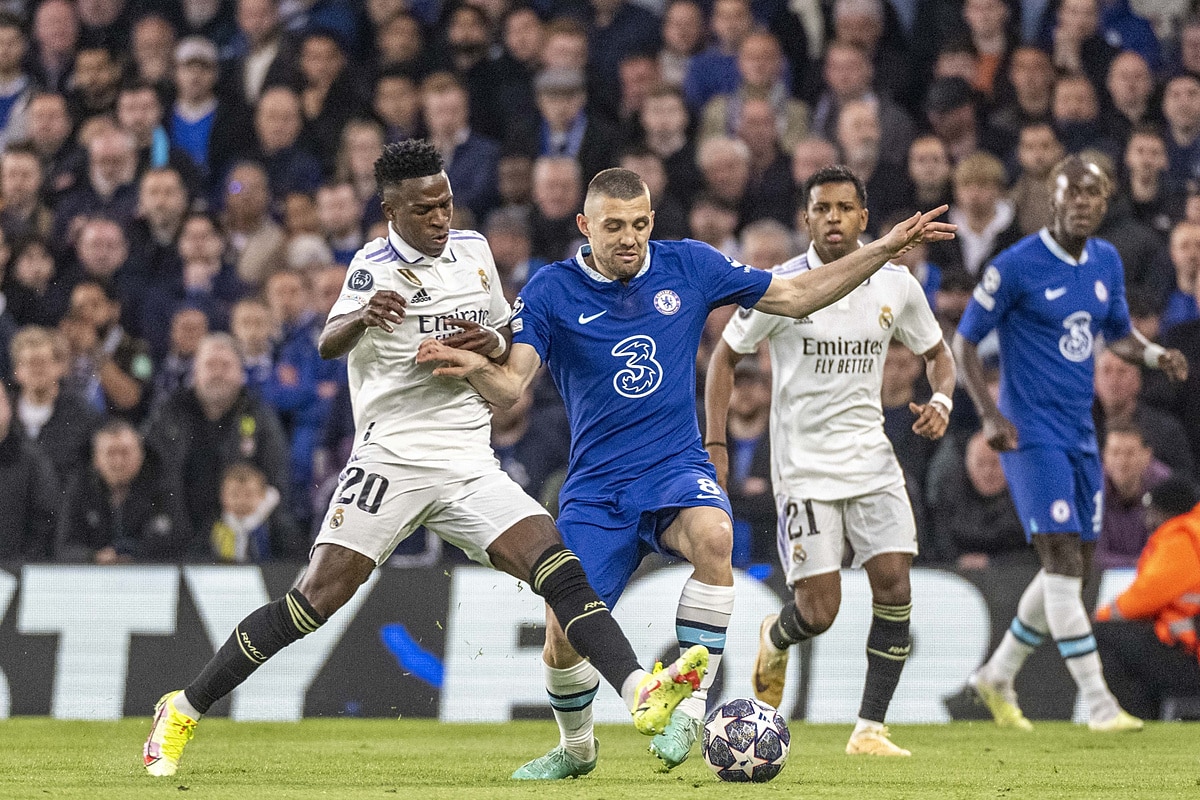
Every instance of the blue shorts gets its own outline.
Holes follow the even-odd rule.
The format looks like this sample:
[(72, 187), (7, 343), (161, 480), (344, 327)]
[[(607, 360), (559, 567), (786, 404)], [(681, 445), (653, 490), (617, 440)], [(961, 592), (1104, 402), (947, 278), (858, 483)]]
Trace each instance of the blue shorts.
[(1099, 538), (1103, 509), (1103, 471), (1099, 454), (1045, 446), (1032, 446), (1014, 451), (1000, 453), (1001, 465), (1028, 541), (1033, 534), (1060, 533), (1079, 533), (1083, 542), (1094, 542)]
[(587, 577), (600, 598), (613, 607), (640, 563), (647, 554), (655, 552), (674, 558), (681, 557), (661, 546), (660, 537), (675, 519), (682, 508), (702, 506), (722, 508), (732, 519), (731, 507), (727, 495), (716, 482), (715, 470), (709, 462), (688, 462), (650, 474), (616, 489), (599, 490), (584, 499), (576, 497), (564, 500), (557, 518), (557, 525), (567, 546), (578, 555)]

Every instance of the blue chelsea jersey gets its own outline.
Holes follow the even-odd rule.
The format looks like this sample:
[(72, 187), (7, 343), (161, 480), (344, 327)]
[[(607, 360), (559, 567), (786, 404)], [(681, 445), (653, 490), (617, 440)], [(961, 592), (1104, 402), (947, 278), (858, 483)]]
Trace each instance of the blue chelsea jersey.
[(569, 414), (572, 441), (568, 477), (562, 491), (563, 500), (633, 481), (680, 457), (705, 461), (697, 422), (695, 384), (696, 356), (707, 316), (712, 308), (735, 302), (748, 308), (758, 302), (772, 281), (772, 274), (740, 264), (702, 242), (684, 241), (650, 241), (647, 261), (639, 273), (626, 284), (603, 277), (583, 261), (590, 249), (584, 246), (574, 258), (539, 268), (516, 301), (512, 326), (514, 342), (532, 345), (551, 373)]
[(1095, 452), (1096, 444), (1092, 413), (1094, 394), (1094, 349), (1098, 333), (1111, 343), (1128, 336), (1131, 326), (1124, 288), (1124, 270), (1116, 249), (1105, 240), (1089, 239), (1077, 263), (1044, 229), (1005, 250), (987, 267), (958, 328), (965, 339), (977, 343), (994, 328), (999, 332), (1001, 379), (999, 409), (1018, 429), (1020, 446), (1040, 445)]

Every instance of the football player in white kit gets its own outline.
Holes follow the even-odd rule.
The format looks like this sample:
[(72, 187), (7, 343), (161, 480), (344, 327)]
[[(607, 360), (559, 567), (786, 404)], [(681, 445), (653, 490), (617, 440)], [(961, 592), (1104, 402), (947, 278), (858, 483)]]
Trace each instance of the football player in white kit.
[(651, 735), (663, 732), (675, 707), (700, 685), (709, 660), (705, 647), (692, 647), (669, 667), (648, 673), (640, 667), (629, 643), (586, 578), (577, 556), (565, 547), (549, 514), (502, 471), (490, 447), (490, 412), (487, 404), (465, 379), (432, 376), (433, 367), (414, 361), (421, 342), (431, 336), (503, 360), (511, 335), (497, 331), (511, 316), (488, 244), (480, 233), (450, 229), (454, 198), (438, 152), (425, 141), (409, 140), (387, 146), (374, 167), (389, 236), (369, 242), (352, 260), (343, 290), (319, 339), (320, 354), (327, 359), (349, 354), (348, 367), (357, 441), (312, 548), (310, 565), (293, 590), (248, 615), (187, 689), (168, 693), (159, 702), (143, 755), (147, 771), (156, 776), (173, 775), (200, 716), (282, 648), (315, 630), (346, 602), (401, 541), (422, 524), (481, 564), (496, 567), (528, 583), (553, 611), (572, 644), (624, 698), (640, 732)]
[[(927, 376), (934, 392), (929, 403), (909, 406), (916, 416), (913, 432), (934, 440), (946, 432), (955, 382), (955, 363), (919, 283), (902, 267), (889, 263), (839, 302), (797, 320), (744, 309), (730, 321), (711, 358), (706, 385), (706, 446), (723, 484), (728, 473), (726, 422), (735, 365), (765, 340), (769, 343), (773, 381), (770, 432), (773, 486), (778, 510), (778, 547), (793, 599), (762, 622), (760, 647), (754, 671), (755, 694), (776, 708), (782, 700), (789, 647), (828, 630), (838, 613), (841, 599), (840, 571), (846, 541), (853, 549), (855, 567), (865, 567), (872, 590), (873, 616), (867, 642), (868, 667), (859, 718), (846, 750), (848, 754), (911, 755), (890, 741), (883, 721), (910, 648), (910, 566), (917, 549), (916, 526), (901, 469), (884, 431), (880, 397), (883, 365), (893, 336), (925, 359)], [(813, 241), (806, 253), (774, 268), (782, 278), (820, 267), (857, 249), (868, 218), (864, 186), (853, 173), (841, 166), (821, 169), (805, 184), (805, 218)]]

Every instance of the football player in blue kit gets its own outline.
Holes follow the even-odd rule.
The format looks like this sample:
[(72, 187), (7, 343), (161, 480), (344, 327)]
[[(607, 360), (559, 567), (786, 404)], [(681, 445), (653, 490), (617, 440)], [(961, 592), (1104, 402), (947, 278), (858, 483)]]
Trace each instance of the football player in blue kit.
[[(696, 699), (677, 708), (666, 731), (652, 739), (651, 749), (669, 769), (685, 760), (700, 730), (708, 688), (720, 661), (734, 599), (730, 505), (702, 446), (695, 410), (695, 362), (705, 320), (712, 309), (730, 303), (799, 318), (841, 298), (887, 262), (919, 242), (952, 239), (955, 226), (933, 221), (946, 207), (907, 219), (881, 238), (822, 269), (785, 279), (743, 265), (696, 241), (649, 241), (654, 219), (647, 187), (635, 172), (609, 168), (592, 179), (577, 225), (588, 241), (573, 258), (542, 267), (523, 290), (514, 307), (512, 353), (503, 367), (431, 339), (423, 342), (417, 360), (445, 363), (433, 374), (467, 378), (492, 404), (511, 405), (545, 362), (569, 410), (572, 438), (568, 476), (562, 490), (558, 524), (605, 604), (614, 604), (643, 557), (652, 551), (686, 559), (695, 568), (679, 599), (675, 625), (681, 647), (702, 644), (710, 651), (710, 670)], [(516, 770), (517, 779), (558, 779), (590, 773), (597, 760), (590, 705), (599, 681), (595, 669), (572, 650), (561, 627), (548, 615), (544, 655), (548, 693), (562, 735), (559, 747)]]
[[(1182, 353), (1149, 342), (1132, 328), (1125, 296), (1123, 265), (1113, 245), (1092, 237), (1104, 218), (1112, 186), (1099, 166), (1072, 155), (1053, 170), (1053, 223), (1003, 252), (985, 269), (955, 336), (954, 349), (989, 444), (997, 451), (1021, 521), (1043, 567), (1023, 593), (1017, 613), (996, 652), (968, 681), (1001, 726), (1027, 730), (1032, 727), (1018, 706), (1012, 682), (1027, 656), (1049, 636), (1053, 638), (1089, 709), (1089, 727), (1096, 731), (1140, 730), (1143, 722), (1123, 711), (1106, 686), (1081, 591), (1101, 526), (1103, 478), (1092, 415), (1095, 339), (1124, 360), (1163, 371), (1172, 382), (1186, 379), (1188, 365)], [(998, 405), (988, 392), (977, 345), (992, 329), (998, 333), (1001, 373)]]

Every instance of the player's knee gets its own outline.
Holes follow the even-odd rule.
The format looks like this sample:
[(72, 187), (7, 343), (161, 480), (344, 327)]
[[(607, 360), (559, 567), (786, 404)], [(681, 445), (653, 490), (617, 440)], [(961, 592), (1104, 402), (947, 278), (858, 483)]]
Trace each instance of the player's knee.
[(840, 596), (836, 598), (831, 597), (804, 595), (797, 593), (795, 600), (796, 609), (803, 622), (805, 628), (811, 631), (813, 635), (818, 635), (828, 630), (836, 619), (840, 605)]
[(346, 604), (369, 575), (369, 571), (364, 574), (345, 572), (330, 574), (324, 571), (314, 572), (310, 570), (301, 579), (297, 587), (314, 609), (327, 619)]
[(687, 555), (693, 566), (709, 570), (730, 569), (732, 556), (733, 538), (732, 526), (725, 521), (704, 527), (704, 531), (698, 531), (688, 539), (690, 551)]
[(873, 602), (883, 605), (894, 606), (908, 605), (911, 601), (911, 586), (907, 575), (899, 576), (894, 580), (882, 583), (873, 588)]

